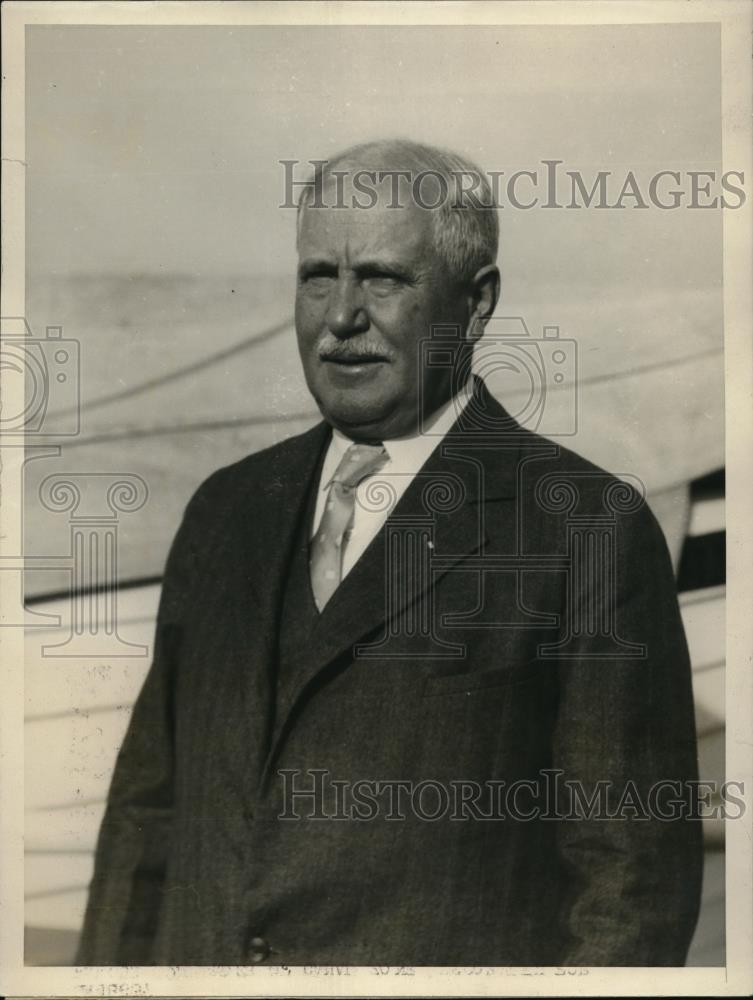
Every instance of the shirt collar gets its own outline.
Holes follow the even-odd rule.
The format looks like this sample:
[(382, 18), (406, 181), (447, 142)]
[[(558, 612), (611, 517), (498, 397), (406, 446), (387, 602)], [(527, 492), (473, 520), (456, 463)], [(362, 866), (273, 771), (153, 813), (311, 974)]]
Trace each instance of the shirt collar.
[[(467, 405), (473, 393), (473, 378), (469, 377), (468, 381), (459, 392), (435, 412), (425, 423), (422, 431), (383, 441), (388, 456), (390, 470), (411, 473), (418, 472), (439, 443), (451, 428)], [(327, 490), (338, 464), (353, 441), (333, 427), (331, 441), (321, 479), (321, 489)]]

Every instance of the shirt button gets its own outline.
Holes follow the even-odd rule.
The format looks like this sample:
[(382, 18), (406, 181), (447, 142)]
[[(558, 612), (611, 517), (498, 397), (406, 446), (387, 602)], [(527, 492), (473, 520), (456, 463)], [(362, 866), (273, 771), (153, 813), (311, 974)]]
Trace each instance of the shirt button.
[(269, 944), (263, 937), (255, 936), (249, 941), (249, 958), (252, 964), (260, 964), (269, 956), (270, 950)]

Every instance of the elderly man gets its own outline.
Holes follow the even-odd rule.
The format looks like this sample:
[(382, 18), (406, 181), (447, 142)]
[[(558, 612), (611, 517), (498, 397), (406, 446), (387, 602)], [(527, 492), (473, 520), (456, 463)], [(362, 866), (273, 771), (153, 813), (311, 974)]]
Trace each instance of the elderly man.
[(79, 960), (80, 964), (682, 965), (697, 917), (701, 871), (700, 832), (688, 793), (697, 774), (689, 662), (662, 532), (638, 494), (600, 469), (516, 423), (470, 371), (473, 349), (498, 302), (497, 221), (488, 185), (475, 167), (456, 155), (405, 141), (355, 147), (320, 167), (299, 208), (296, 328), (306, 380), (325, 420), (311, 430), (214, 473), (189, 503), (165, 570), (153, 662), (118, 759), (100, 839)]

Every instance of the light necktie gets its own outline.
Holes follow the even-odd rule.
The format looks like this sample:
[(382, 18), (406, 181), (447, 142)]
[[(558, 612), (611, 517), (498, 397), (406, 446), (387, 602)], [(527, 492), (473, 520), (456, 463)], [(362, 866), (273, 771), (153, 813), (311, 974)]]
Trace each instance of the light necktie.
[(330, 483), (328, 497), (321, 520), (310, 546), (310, 568), (312, 591), (317, 607), (321, 612), (341, 582), (343, 552), (354, 517), (356, 489), (361, 481), (379, 470), (387, 461), (389, 457), (383, 445), (370, 445), (354, 443), (350, 445), (339, 463)]

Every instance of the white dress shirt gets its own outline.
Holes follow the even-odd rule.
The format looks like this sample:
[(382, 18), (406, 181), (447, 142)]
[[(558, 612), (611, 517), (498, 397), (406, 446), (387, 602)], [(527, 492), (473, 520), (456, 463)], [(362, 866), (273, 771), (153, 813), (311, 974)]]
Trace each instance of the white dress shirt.
[[(389, 459), (377, 473), (364, 479), (357, 488), (352, 528), (343, 551), (342, 578), (346, 576), (382, 527), (391, 512), (417, 474), (455, 422), (468, 403), (473, 392), (473, 382), (470, 378), (464, 388), (426, 421), (422, 432), (383, 441)], [(353, 441), (334, 428), (332, 438), (322, 468), (311, 535), (313, 537), (322, 518), (331, 480), (344, 454)]]

